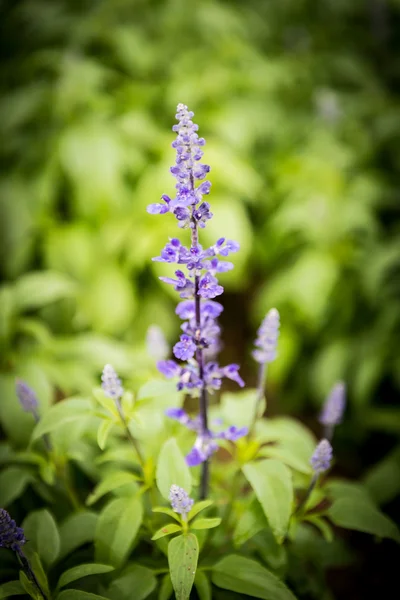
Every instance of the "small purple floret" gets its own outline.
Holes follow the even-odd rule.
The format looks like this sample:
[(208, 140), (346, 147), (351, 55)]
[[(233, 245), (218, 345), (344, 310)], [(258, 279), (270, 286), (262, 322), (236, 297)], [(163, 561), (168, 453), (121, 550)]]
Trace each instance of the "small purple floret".
[(182, 488), (174, 484), (173, 484), (170, 489), (169, 497), (171, 504), (173, 510), (178, 513), (186, 517), (187, 513), (189, 513), (193, 506), (194, 500), (190, 498), (186, 491)]
[(346, 385), (342, 382), (338, 382), (333, 388), (326, 400), (319, 418), (321, 424), (332, 427), (341, 423), (342, 421), (346, 403)]
[(322, 473), (326, 471), (330, 468), (333, 455), (333, 451), (332, 447), (330, 443), (327, 439), (322, 439), (318, 444), (310, 460), (311, 465), (316, 474)]

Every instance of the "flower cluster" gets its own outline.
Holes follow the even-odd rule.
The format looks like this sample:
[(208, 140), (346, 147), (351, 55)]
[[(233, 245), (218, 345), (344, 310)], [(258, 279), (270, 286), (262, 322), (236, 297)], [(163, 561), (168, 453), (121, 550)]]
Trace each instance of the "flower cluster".
[(322, 439), (318, 444), (310, 460), (310, 463), (315, 473), (319, 474), (326, 471), (330, 468), (333, 456), (333, 452), (332, 447), (330, 443), (327, 439)]
[(24, 411), (32, 414), (37, 421), (39, 417), (38, 414), (38, 405), (39, 407), (38, 399), (34, 390), (27, 385), (23, 380), (17, 379), (16, 382), (16, 393), (21, 406)]
[(326, 400), (319, 418), (320, 423), (329, 427), (333, 427), (341, 423), (345, 409), (346, 401), (345, 394), (346, 396), (346, 388), (344, 382), (337, 382), (334, 386)]
[(102, 388), (105, 394), (112, 399), (117, 402), (120, 400), (124, 392), (121, 381), (116, 372), (114, 368), (109, 364), (104, 367), (101, 378), (102, 382)]
[(186, 247), (176, 238), (170, 239), (159, 256), (154, 258), (156, 262), (173, 263), (182, 267), (175, 271), (175, 277), (159, 277), (162, 281), (173, 286), (183, 300), (178, 306), (177, 313), (184, 321), (180, 338), (173, 348), (175, 358), (187, 364), (182, 365), (174, 360), (162, 360), (158, 362), (159, 371), (169, 378), (177, 378), (177, 388), (195, 396), (200, 394), (200, 390), (205, 389), (211, 392), (220, 388), (222, 378), (226, 377), (235, 381), (241, 386), (245, 385), (238, 372), (239, 366), (234, 364), (222, 368), (214, 361), (202, 364), (205, 356), (214, 356), (219, 346), (220, 329), (216, 320), (224, 308), (213, 299), (223, 293), (223, 287), (219, 284), (216, 275), (233, 269), (232, 263), (221, 259), (238, 250), (239, 246), (236, 242), (220, 237), (212, 247), (204, 249), (198, 241), (198, 227), (203, 227), (212, 216), (208, 202), (203, 201), (203, 197), (209, 194), (211, 185), (205, 178), (211, 168), (201, 162), (205, 140), (197, 135), (198, 126), (192, 122), (193, 113), (183, 104), (178, 104), (176, 117), (179, 123), (172, 128), (177, 132), (177, 138), (172, 145), (176, 150), (176, 164), (170, 169), (176, 180), (176, 197), (162, 196), (163, 203), (151, 204), (147, 211), (152, 214), (164, 214), (168, 212), (174, 214), (180, 227), (190, 227), (192, 232), (190, 249)]
[(0, 547), (10, 549), (16, 552), (21, 552), (21, 546), (25, 544), (26, 540), (22, 528), (17, 526), (16, 523), (5, 509), (0, 509)]
[(277, 355), (276, 348), (279, 334), (280, 318), (278, 310), (273, 307), (267, 314), (258, 330), (255, 345), (257, 347), (253, 352), (253, 356), (256, 361), (261, 364), (269, 363), (275, 360)]
[(177, 485), (173, 484), (170, 489), (169, 499), (173, 510), (178, 513), (185, 517), (193, 507), (194, 501), (192, 498), (191, 499), (185, 490)]
[(247, 427), (238, 428), (233, 425), (224, 430), (219, 432), (212, 432), (211, 430), (203, 431), (201, 421), (199, 417), (191, 418), (182, 408), (171, 408), (166, 410), (166, 415), (183, 425), (197, 434), (196, 440), (193, 447), (186, 457), (186, 463), (191, 467), (196, 466), (207, 460), (219, 448), (217, 440), (224, 440), (235, 441), (247, 435), (248, 431)]

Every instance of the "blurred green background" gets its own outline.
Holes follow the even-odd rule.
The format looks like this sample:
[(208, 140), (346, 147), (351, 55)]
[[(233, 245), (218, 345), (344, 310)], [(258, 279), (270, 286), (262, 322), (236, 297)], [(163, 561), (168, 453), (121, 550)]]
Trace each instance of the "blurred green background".
[(0, 417), (4, 430), (22, 444), (24, 427), (17, 432), (10, 426), (16, 417), (24, 422), (13, 392), (15, 375), (26, 378), (46, 402), (71, 394), (89, 392), (105, 362), (111, 362), (122, 376), (136, 382), (154, 365), (145, 348), (146, 329), (153, 323), (160, 325), (172, 344), (178, 335), (179, 323), (174, 311), (177, 298), (156, 277), (171, 270), (151, 262), (169, 237), (178, 234), (173, 218), (147, 215), (146, 206), (174, 188), (168, 168), (174, 161), (172, 126), (177, 102), (189, 104), (207, 141), (206, 160), (211, 166), (213, 219), (202, 235), (203, 245), (223, 236), (240, 241), (241, 251), (234, 258), (235, 270), (221, 278), (225, 287), (223, 324), (225, 340), (222, 361), (240, 361), (244, 378), (253, 386), (256, 367), (249, 356), (256, 329), (266, 310), (276, 305), (283, 319), (279, 358), (271, 369), (268, 391), (271, 412), (289, 412), (315, 424), (315, 413), (334, 382), (342, 377), (349, 385), (349, 414), (338, 438), (338, 454), (346, 473), (357, 474), (392, 448), (400, 431), (400, 410), (396, 405), (400, 379), (400, 228), (397, 172), (400, 146), (400, 106), (396, 89), (400, 75), (398, 55), (400, 0), (275, 0), (219, 1), (93, 0), (1, 1), (1, 174), (0, 185), (2, 286), (0, 293), (1, 394)]
[[(45, 404), (74, 393), (88, 394), (108, 361), (134, 386), (154, 370), (154, 359), (146, 353), (145, 338), (148, 325), (159, 324), (172, 344), (178, 337), (179, 323), (174, 311), (177, 299), (156, 277), (171, 270), (151, 262), (168, 238), (178, 234), (173, 218), (147, 215), (146, 206), (174, 189), (169, 167), (174, 161), (172, 126), (177, 102), (189, 104), (207, 141), (206, 160), (211, 166), (213, 220), (201, 235), (204, 246), (222, 235), (240, 241), (242, 251), (234, 256), (235, 270), (223, 276), (225, 312), (222, 317), (225, 343), (221, 362), (240, 361), (245, 381), (254, 386), (257, 371), (249, 353), (257, 328), (266, 311), (276, 305), (283, 319), (278, 359), (271, 369), (267, 387), (270, 413), (294, 413), (317, 430), (316, 413), (333, 383), (340, 378), (348, 383), (349, 403), (346, 418), (335, 439), (338, 474), (362, 477), (392, 517), (399, 515), (395, 499), (400, 487), (400, 411), (398, 403), (400, 380), (400, 202), (397, 177), (400, 153), (399, 53), (400, 0), (201, 0), (52, 0), (1, 0), (0, 151), (1, 272), (0, 305), (0, 425), (16, 447), (25, 444), (32, 422), (15, 401), (14, 376), (26, 378)], [(364, 574), (387, 568), (387, 558), (368, 540), (355, 538), (365, 557), (355, 568), (367, 587), (373, 581)], [(366, 598), (338, 577), (334, 580), (339, 597)]]

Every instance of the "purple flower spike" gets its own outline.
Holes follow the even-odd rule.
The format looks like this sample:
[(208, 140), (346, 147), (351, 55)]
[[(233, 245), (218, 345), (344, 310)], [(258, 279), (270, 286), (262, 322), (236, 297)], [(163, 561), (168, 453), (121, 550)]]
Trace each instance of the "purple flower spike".
[(310, 463), (315, 473), (318, 474), (322, 473), (326, 471), (330, 468), (333, 455), (333, 451), (332, 447), (330, 443), (327, 439), (322, 439), (318, 444), (310, 460)]
[(105, 365), (101, 378), (102, 380), (102, 388), (105, 394), (109, 397), (116, 401), (120, 400), (123, 394), (124, 390), (121, 381), (113, 367), (110, 364)]
[(176, 512), (180, 514), (185, 518), (190, 511), (194, 503), (194, 499), (190, 498), (186, 491), (182, 488), (174, 484), (170, 488), (169, 498), (171, 503), (172, 509)]
[(329, 427), (333, 427), (341, 423), (342, 421), (346, 403), (346, 385), (342, 382), (338, 382), (333, 388), (326, 400), (319, 418), (320, 423)]
[(21, 552), (21, 548), (26, 542), (23, 529), (17, 526), (15, 521), (14, 521), (6, 510), (1, 508), (0, 511), (0, 547), (10, 549), (16, 552)]
[(258, 330), (255, 345), (258, 349), (253, 350), (253, 356), (255, 360), (261, 364), (269, 363), (275, 360), (277, 353), (276, 351), (277, 341), (279, 334), (280, 318), (278, 310), (273, 307), (267, 314)]
[(32, 388), (26, 384), (23, 380), (17, 379), (16, 382), (16, 393), (21, 406), (25, 412), (29, 412), (38, 420), (38, 400), (36, 394)]

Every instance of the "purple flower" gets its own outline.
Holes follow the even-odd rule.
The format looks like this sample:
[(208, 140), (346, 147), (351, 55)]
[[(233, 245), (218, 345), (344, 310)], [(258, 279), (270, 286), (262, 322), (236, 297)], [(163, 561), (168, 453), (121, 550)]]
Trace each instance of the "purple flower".
[(181, 372), (181, 367), (173, 360), (162, 360), (157, 363), (157, 368), (166, 378), (170, 379), (179, 376)]
[(16, 382), (16, 393), (21, 406), (25, 412), (29, 412), (38, 420), (38, 400), (36, 394), (32, 388), (26, 384), (23, 380), (17, 379)]
[(5, 509), (0, 508), (0, 547), (10, 549), (16, 552), (21, 552), (21, 548), (26, 542), (23, 529), (17, 526), (16, 523)]
[(194, 503), (194, 499), (190, 498), (186, 491), (182, 488), (174, 484), (173, 484), (170, 489), (169, 499), (173, 510), (178, 513), (185, 517), (190, 511)]
[(105, 394), (109, 397), (116, 401), (119, 401), (123, 394), (124, 390), (121, 381), (113, 367), (109, 363), (104, 367), (101, 378), (102, 382), (102, 388)]
[(223, 293), (223, 287), (219, 285), (217, 279), (209, 273), (207, 273), (200, 279), (199, 286), (199, 295), (203, 298), (213, 298)]
[(328, 396), (326, 400), (319, 418), (321, 424), (332, 427), (341, 423), (346, 403), (346, 385), (342, 382), (337, 382)]
[(280, 319), (278, 310), (273, 307), (267, 314), (258, 330), (255, 344), (258, 348), (253, 351), (253, 356), (256, 361), (262, 364), (274, 361), (277, 355), (276, 349), (279, 333)]
[(229, 440), (233, 442), (247, 435), (248, 431), (247, 427), (238, 428), (233, 425), (220, 432), (203, 431), (202, 424), (199, 417), (192, 419), (183, 409), (177, 408), (169, 408), (165, 413), (167, 416), (177, 421), (189, 429), (197, 433), (197, 437), (193, 447), (186, 457), (186, 461), (189, 466), (196, 466), (208, 459), (218, 448), (218, 444), (216, 440), (221, 439)]
[(196, 345), (193, 340), (189, 335), (184, 334), (180, 336), (180, 341), (174, 345), (173, 351), (175, 356), (179, 359), (185, 361), (193, 357), (196, 351)]
[(333, 456), (333, 452), (332, 447), (330, 443), (327, 439), (322, 439), (318, 444), (310, 460), (311, 465), (316, 474), (324, 472), (330, 468)]

